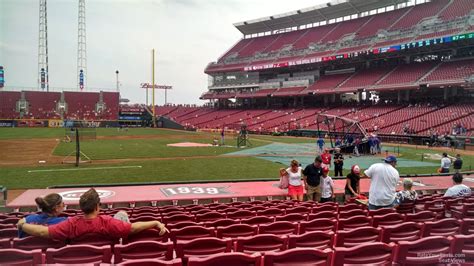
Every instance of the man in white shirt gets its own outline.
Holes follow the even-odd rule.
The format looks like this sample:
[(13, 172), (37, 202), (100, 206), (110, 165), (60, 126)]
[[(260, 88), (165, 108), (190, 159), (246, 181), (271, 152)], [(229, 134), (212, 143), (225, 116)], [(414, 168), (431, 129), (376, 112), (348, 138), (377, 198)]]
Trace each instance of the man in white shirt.
[(449, 173), (449, 170), (451, 165), (451, 161), (448, 157), (447, 153), (443, 153), (443, 158), (441, 160), (441, 173)]
[(462, 174), (458, 173), (455, 173), (452, 178), (454, 185), (447, 190), (444, 195), (444, 197), (458, 197), (471, 196), (471, 189), (467, 186), (461, 183), (463, 179)]
[(396, 187), (398, 183), (400, 178), (399, 173), (395, 168), (397, 161), (396, 156), (389, 156), (385, 158), (383, 163), (377, 163), (372, 165), (364, 172), (367, 177), (371, 179), (371, 183), (369, 193), (369, 210), (374, 210), (382, 208), (392, 208), (394, 204), (396, 193)]

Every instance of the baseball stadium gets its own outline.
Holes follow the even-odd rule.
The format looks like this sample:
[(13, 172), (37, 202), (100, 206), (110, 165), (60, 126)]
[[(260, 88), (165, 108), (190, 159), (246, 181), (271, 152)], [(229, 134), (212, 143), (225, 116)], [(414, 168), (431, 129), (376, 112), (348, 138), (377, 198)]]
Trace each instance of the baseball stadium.
[[(54, 46), (54, 35), (48, 36), (48, 11), (51, 1), (41, 0), (31, 2), (39, 12), (38, 65), (34, 87), (9, 85), (9, 61), (3, 59), (9, 51), (0, 39), (0, 257), (1, 265), (75, 264), (162, 265), (186, 266), (221, 265), (474, 265), (474, 141), (474, 0), (336, 0), (268, 16), (251, 19), (225, 26), (241, 36), (198, 72), (208, 80), (207, 87), (193, 88), (200, 92), (199, 104), (169, 103), (167, 97), (179, 100), (180, 87), (161, 84), (155, 76), (155, 50), (150, 46), (150, 72), (136, 90), (121, 90), (118, 69), (115, 73), (116, 88), (90, 88), (87, 83), (94, 66), (87, 63), (86, 36), (86, 0), (73, 1), (78, 7), (77, 70), (72, 89), (50, 87), (49, 66), (58, 61), (49, 60), (48, 45)], [(146, 101), (133, 102), (134, 94), (146, 95)], [(164, 105), (157, 104), (156, 98), (164, 93)], [(224, 32), (210, 31), (217, 41)], [(87, 12), (92, 21), (98, 12)], [(181, 78), (194, 74), (182, 71)]]

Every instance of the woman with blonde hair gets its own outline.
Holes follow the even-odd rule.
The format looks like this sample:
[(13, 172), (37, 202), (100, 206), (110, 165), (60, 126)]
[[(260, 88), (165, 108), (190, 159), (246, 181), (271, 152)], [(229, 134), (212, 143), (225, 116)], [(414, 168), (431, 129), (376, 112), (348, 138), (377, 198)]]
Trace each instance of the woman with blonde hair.
[[(52, 193), (42, 197), (36, 197), (35, 201), (38, 207), (41, 209), (41, 213), (37, 214), (29, 215), (25, 218), (25, 222), (30, 224), (45, 225), (47, 226), (59, 223), (64, 221), (68, 218), (64, 217), (58, 217), (60, 213), (64, 210), (64, 204), (61, 195), (56, 193)], [(19, 238), (28, 236), (24, 231), (19, 230)]]
[(300, 163), (296, 160), (292, 160), (290, 164), (290, 167), (283, 171), (282, 172), (283, 175), (287, 175), (288, 177), (289, 182), (288, 189), (288, 194), (292, 200), (295, 200), (302, 201), (303, 199), (304, 192), (302, 178), (302, 169), (299, 164)]

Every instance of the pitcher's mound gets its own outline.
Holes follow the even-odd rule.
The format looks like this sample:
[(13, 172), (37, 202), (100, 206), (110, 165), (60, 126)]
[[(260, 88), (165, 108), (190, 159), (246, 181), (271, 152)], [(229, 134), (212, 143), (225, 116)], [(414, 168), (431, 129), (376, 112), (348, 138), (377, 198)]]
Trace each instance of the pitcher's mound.
[(186, 142), (183, 142), (179, 143), (167, 144), (167, 146), (174, 147), (211, 147), (214, 145), (201, 143)]

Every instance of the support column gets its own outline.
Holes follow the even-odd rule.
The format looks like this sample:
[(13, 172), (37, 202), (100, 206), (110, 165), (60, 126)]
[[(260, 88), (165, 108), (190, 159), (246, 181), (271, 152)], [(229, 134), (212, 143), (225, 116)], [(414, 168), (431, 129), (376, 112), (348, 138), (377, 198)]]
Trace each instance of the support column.
[(406, 102), (409, 102), (410, 98), (410, 90), (406, 90), (405, 99)]
[(443, 90), (443, 99), (446, 101), (448, 97), (449, 90), (446, 86)]
[(401, 92), (399, 89), (397, 92), (397, 103), (400, 104), (401, 102)]

